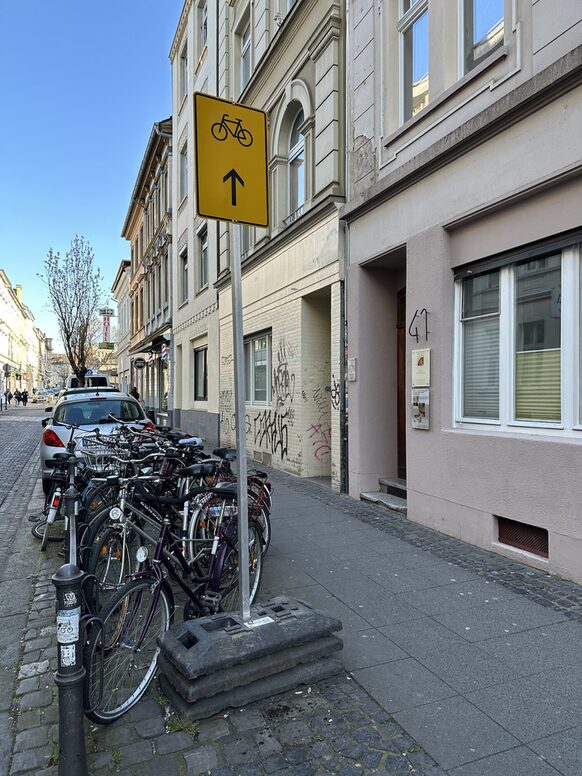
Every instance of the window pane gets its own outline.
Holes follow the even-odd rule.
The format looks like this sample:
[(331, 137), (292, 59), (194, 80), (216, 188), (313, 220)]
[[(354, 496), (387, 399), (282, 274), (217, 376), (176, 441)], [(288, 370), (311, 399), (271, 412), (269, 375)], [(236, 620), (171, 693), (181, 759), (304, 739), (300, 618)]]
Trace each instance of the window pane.
[(180, 153), (180, 197), (181, 201), (187, 195), (188, 187), (188, 167), (187, 150), (187, 146), (184, 146)]
[(428, 12), (426, 11), (404, 32), (404, 119), (406, 120), (412, 117), (428, 104), (429, 77), (428, 72)]
[(470, 318), (499, 312), (499, 271), (497, 270), (492, 272), (474, 277), (468, 278), (463, 281), (463, 309), (462, 318)]
[(205, 400), (207, 397), (207, 382), (206, 365), (207, 361), (206, 357), (207, 351), (206, 349), (201, 349), (194, 351), (195, 386), (195, 400)]
[(303, 135), (300, 133), (299, 129), (304, 122), (304, 115), (303, 111), (300, 111), (294, 123), (290, 136), (289, 148), (292, 149), (303, 139)]
[(303, 205), (305, 200), (305, 180), (304, 155), (303, 151), (290, 162), (291, 188), (291, 205), (290, 212), (293, 212)]
[(561, 257), (557, 255), (524, 263), (515, 267), (516, 341), (515, 383), (515, 418), (521, 420), (561, 421)]
[(463, 416), (468, 418), (499, 419), (499, 317), (469, 320), (463, 324)]
[(245, 28), (241, 37), (241, 89), (249, 82), (251, 71), (251, 56), (250, 33), (250, 25)]
[(503, 43), (504, 27), (504, 0), (465, 0), (465, 55), (466, 69), (470, 70), (496, 48)]
[(254, 401), (263, 402), (267, 402), (267, 338), (263, 337), (254, 341)]
[(249, 403), (251, 400), (251, 365), (250, 361), (251, 357), (251, 351), (250, 342), (244, 342), (244, 354), (245, 376), (245, 400)]

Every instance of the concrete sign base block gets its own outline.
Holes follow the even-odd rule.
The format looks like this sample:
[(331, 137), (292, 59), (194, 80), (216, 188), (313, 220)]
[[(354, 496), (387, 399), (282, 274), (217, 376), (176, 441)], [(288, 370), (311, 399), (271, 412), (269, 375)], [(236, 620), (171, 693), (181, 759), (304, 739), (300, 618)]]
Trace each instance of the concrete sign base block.
[(318, 611), (304, 603), (282, 596), (251, 608), (251, 622), (244, 622), (239, 614), (229, 613), (215, 615), (185, 622), (167, 631), (159, 640), (160, 651), (159, 664), (161, 686), (179, 713), (192, 720), (211, 716), (229, 707), (235, 707), (291, 689), (299, 684), (312, 683), (344, 671), (341, 662), (330, 656), (342, 648), (342, 640), (333, 634), (341, 629), (341, 622)]
[(242, 686), (233, 688), (227, 692), (217, 694), (207, 698), (202, 698), (193, 703), (188, 703), (161, 672), (159, 682), (162, 691), (180, 717), (192, 721), (210, 717), (227, 709), (245, 706), (255, 701), (288, 691), (300, 685), (309, 685), (345, 671), (342, 663), (338, 659), (326, 658), (307, 664), (301, 665)]

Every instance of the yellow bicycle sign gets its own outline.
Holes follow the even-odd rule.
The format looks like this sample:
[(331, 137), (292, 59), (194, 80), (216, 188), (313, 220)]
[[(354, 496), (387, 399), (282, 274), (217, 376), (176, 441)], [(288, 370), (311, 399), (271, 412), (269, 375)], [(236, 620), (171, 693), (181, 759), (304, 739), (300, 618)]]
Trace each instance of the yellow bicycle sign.
[(194, 94), (196, 157), (196, 209), (199, 216), (260, 226), (268, 226), (268, 202), (266, 114), (260, 110), (201, 93)]

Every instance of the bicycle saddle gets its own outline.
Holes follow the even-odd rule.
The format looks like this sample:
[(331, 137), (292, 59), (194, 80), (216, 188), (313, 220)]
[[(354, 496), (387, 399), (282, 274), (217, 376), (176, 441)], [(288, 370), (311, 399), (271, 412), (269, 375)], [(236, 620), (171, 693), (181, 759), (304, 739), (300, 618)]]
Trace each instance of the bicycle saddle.
[(214, 473), (218, 464), (216, 461), (207, 461), (209, 462), (196, 463), (181, 469), (177, 472), (181, 476), (191, 476), (195, 477), (202, 476), (206, 476)]
[(223, 447), (213, 450), (213, 455), (214, 455), (222, 459), (226, 459), (230, 461), (236, 459), (237, 455), (236, 449)]

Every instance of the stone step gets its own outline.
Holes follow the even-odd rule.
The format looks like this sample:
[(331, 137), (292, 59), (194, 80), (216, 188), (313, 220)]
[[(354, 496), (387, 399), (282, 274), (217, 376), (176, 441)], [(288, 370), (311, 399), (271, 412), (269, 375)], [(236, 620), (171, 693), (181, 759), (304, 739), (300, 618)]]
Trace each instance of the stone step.
[(380, 478), (379, 481), (380, 490), (385, 493), (392, 494), (406, 500), (407, 488), (406, 480), (401, 478)]
[(392, 494), (385, 493), (381, 491), (374, 492), (360, 493), (361, 500), (369, 501), (376, 504), (386, 507), (394, 511), (396, 511), (406, 516), (407, 512), (407, 500)]

